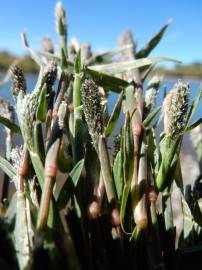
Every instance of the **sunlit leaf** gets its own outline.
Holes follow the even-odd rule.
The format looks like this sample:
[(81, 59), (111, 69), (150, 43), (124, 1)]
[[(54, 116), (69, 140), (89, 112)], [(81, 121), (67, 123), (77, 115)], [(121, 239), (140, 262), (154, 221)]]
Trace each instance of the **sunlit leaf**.
[(138, 51), (137, 52), (135, 56), (136, 58), (137, 59), (145, 57), (147, 57), (150, 53), (158, 44), (162, 38), (168, 26), (171, 24), (172, 20), (169, 20), (167, 24), (162, 27), (159, 32), (152, 37), (145, 46)]
[(96, 83), (98, 85), (102, 87), (107, 91), (112, 91), (117, 93), (121, 93), (124, 89), (130, 85), (131, 83), (128, 82), (119, 78), (103, 73), (102, 72), (87, 68), (86, 71), (86, 72)]
[(88, 69), (91, 70), (100, 72), (112, 75), (121, 74), (119, 73), (127, 72), (134, 69), (138, 68), (155, 64), (159, 62), (170, 62), (181, 63), (177, 60), (172, 58), (164, 57), (155, 57), (153, 58), (144, 58), (131, 61), (121, 62), (116, 62), (108, 64), (102, 65), (93, 66), (89, 66)]
[(120, 48), (117, 48), (113, 49), (113, 50), (98, 54), (94, 55), (89, 59), (87, 63), (88, 65), (92, 65), (98, 63), (102, 63), (108, 61), (110, 61), (112, 57), (123, 52), (124, 51), (129, 49), (133, 46), (131, 45), (127, 45)]

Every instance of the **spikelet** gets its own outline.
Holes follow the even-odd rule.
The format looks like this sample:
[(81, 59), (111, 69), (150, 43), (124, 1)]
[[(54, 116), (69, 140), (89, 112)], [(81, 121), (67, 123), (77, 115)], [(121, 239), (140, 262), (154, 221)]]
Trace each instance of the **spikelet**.
[(33, 92), (31, 95), (28, 95), (28, 94), (22, 97), (21, 94), (19, 98), (18, 98), (16, 110), (17, 109), (18, 118), (23, 136), (26, 144), (30, 150), (33, 146), (33, 128), (36, 115), (36, 112), (38, 104), (38, 93)]
[(181, 135), (185, 127), (187, 116), (189, 97), (189, 86), (188, 84), (184, 84), (180, 81), (176, 84), (175, 84), (173, 89), (166, 97), (163, 104), (164, 116), (164, 130), (166, 135), (175, 138), (180, 135)]
[(26, 82), (23, 73), (22, 69), (18, 66), (16, 65), (12, 65), (10, 69), (10, 73), (11, 77), (12, 87), (11, 92), (12, 90), (12, 95), (15, 101), (17, 100), (17, 97), (20, 91), (25, 94), (26, 92)]
[(66, 13), (63, 6), (61, 2), (59, 2), (61, 1), (57, 2), (55, 10), (56, 24), (56, 32), (61, 36), (67, 36), (67, 28), (66, 17)]
[(160, 84), (160, 78), (158, 76), (154, 76), (148, 83), (147, 90), (145, 94), (145, 106), (148, 112), (149, 111), (150, 111), (155, 103), (156, 102), (156, 98), (159, 90)]
[(50, 92), (51, 91), (54, 84), (57, 78), (57, 66), (55, 62), (53, 61), (52, 61), (48, 63), (47, 67), (46, 67), (44, 72), (45, 82), (47, 86), (47, 92)]
[(86, 121), (88, 125), (89, 131), (90, 134), (95, 148), (97, 150), (98, 141), (99, 137), (103, 132), (103, 124), (101, 110), (100, 101), (99, 90), (97, 85), (92, 80), (88, 80), (86, 79), (83, 84), (81, 89), (82, 97), (83, 108)]

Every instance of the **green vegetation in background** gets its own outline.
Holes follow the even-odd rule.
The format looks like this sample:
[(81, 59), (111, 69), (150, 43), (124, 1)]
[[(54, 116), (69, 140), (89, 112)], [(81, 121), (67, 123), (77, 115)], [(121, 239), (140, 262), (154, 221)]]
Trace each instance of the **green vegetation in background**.
[(193, 63), (185, 65), (176, 64), (171, 68), (169, 69), (161, 66), (156, 69), (155, 72), (166, 77), (172, 77), (170, 78), (176, 77), (180, 78), (184, 77), (189, 78), (201, 79), (202, 77), (202, 63), (198, 62), (193, 62)]
[(0, 72), (6, 72), (10, 66), (14, 61), (17, 61), (22, 68), (25, 73), (37, 73), (39, 70), (39, 68), (37, 64), (32, 59), (29, 55), (25, 55), (21, 57), (17, 56), (6, 51), (2, 51), (1, 53), (0, 51)]

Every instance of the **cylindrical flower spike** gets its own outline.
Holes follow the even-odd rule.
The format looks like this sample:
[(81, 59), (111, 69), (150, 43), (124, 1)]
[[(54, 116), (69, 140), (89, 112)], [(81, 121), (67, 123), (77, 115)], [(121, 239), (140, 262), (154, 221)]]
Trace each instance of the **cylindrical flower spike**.
[(176, 136), (181, 135), (184, 129), (186, 123), (188, 107), (189, 90), (189, 86), (187, 83), (186, 85), (181, 82), (177, 82), (179, 83), (175, 84), (173, 89), (166, 97), (164, 101), (163, 107), (164, 111), (164, 129), (166, 136), (169, 136), (173, 138), (176, 138)]
[(97, 85), (92, 80), (88, 80), (86, 79), (83, 84), (81, 89), (82, 95), (82, 99), (83, 107), (85, 118), (89, 128), (89, 132), (91, 136), (95, 149), (98, 150), (98, 141), (99, 137), (103, 132), (103, 126), (101, 109), (100, 102), (99, 90)]
[(165, 133), (164, 146), (162, 153), (162, 159), (156, 181), (156, 186), (160, 191), (164, 190), (169, 183), (167, 183), (169, 170), (174, 166), (173, 161), (176, 165), (179, 153), (182, 137), (183, 132), (186, 125), (187, 119), (188, 105), (189, 89), (189, 85), (182, 84), (182, 82), (178, 82), (174, 87), (172, 91), (167, 95), (164, 101), (163, 107), (164, 113), (164, 129)]
[(47, 84), (47, 91), (49, 92), (51, 91), (54, 84), (57, 78), (57, 66), (55, 62), (51, 61), (52, 62), (49, 62), (44, 72), (45, 83)]
[(10, 69), (11, 78), (12, 86), (12, 93), (14, 100), (17, 100), (17, 97), (21, 90), (25, 95), (26, 91), (26, 83), (22, 69), (18, 66), (16, 65), (12, 65)]

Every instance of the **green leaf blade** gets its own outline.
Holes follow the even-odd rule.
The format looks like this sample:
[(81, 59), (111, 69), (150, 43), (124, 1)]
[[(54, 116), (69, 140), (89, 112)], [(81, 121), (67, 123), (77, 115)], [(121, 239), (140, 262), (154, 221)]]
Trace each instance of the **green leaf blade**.
[(10, 179), (13, 179), (16, 175), (17, 173), (15, 169), (7, 160), (0, 156), (0, 167), (4, 172), (5, 173), (9, 176)]
[(198, 92), (193, 101), (188, 115), (187, 120), (187, 124), (185, 130), (187, 129), (190, 124), (191, 121), (199, 105), (201, 97), (202, 97), (202, 83), (199, 88)]
[(177, 60), (172, 58), (157, 56), (159, 57), (149, 58), (144, 58), (131, 61), (119, 62), (115, 62), (108, 64), (93, 66), (89, 66), (88, 69), (92, 71), (95, 71), (104, 73), (112, 75), (116, 75), (124, 72), (128, 72), (134, 69), (140, 68), (142, 67), (149, 66), (155, 64), (159, 62), (170, 62), (181, 63)]
[(123, 96), (123, 92), (122, 92), (119, 97), (117, 102), (111, 115), (107, 125), (104, 132), (105, 137), (107, 137), (111, 135), (115, 128), (119, 118), (121, 110)]
[(135, 56), (136, 58), (137, 59), (145, 57), (147, 57), (150, 53), (158, 44), (161, 40), (165, 32), (170, 24), (171, 24), (172, 20), (169, 20), (160, 30), (159, 32), (152, 37), (144, 47), (137, 52)]
[(86, 71), (86, 72), (96, 83), (98, 85), (104, 88), (106, 92), (107, 91), (112, 91), (116, 93), (121, 93), (121, 91), (122, 91), (132, 83), (130, 83), (128, 82), (119, 78), (103, 73), (102, 72), (87, 68)]
[(149, 114), (143, 122), (142, 124), (144, 127), (145, 128), (149, 128), (150, 124), (151, 125), (155, 118), (157, 116), (161, 109), (161, 106), (160, 106), (156, 108), (153, 112)]
[(59, 209), (63, 209), (66, 205), (74, 189), (77, 185), (79, 181), (84, 165), (84, 158), (77, 163), (70, 173), (61, 190), (57, 200), (57, 205)]
[(7, 127), (8, 128), (15, 133), (21, 134), (21, 131), (19, 126), (13, 123), (8, 119), (0, 115), (0, 123)]
[(114, 162), (113, 171), (114, 180), (116, 191), (117, 197), (119, 202), (121, 200), (123, 189), (123, 174), (122, 167), (123, 161), (122, 159), (123, 155), (120, 150), (117, 154)]
[(47, 86), (48, 85), (44, 84), (41, 91), (39, 99), (39, 102), (36, 113), (36, 119), (42, 122), (45, 122), (46, 118), (47, 108), (46, 93), (47, 95)]

